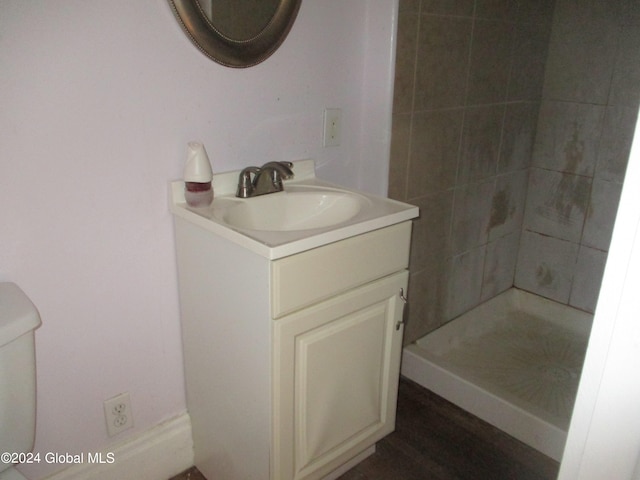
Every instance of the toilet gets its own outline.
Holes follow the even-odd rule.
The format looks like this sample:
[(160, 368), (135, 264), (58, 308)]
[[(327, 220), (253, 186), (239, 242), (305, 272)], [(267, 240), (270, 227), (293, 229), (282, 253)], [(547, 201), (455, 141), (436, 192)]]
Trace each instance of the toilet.
[[(31, 452), (34, 445), (36, 404), (36, 382), (34, 330), (41, 324), (39, 313), (27, 296), (16, 284), (8, 282), (0, 282), (0, 452), (7, 452), (19, 454)], [(0, 480), (26, 480), (24, 476), (14, 468), (13, 464), (0, 460)]]

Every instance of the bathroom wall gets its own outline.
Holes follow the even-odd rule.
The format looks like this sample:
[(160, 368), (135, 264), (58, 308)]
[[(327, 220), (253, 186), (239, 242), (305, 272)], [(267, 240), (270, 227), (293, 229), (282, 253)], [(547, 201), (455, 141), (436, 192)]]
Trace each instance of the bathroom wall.
[(596, 303), (635, 125), (640, 94), (640, 3), (625, 0), (603, 1), (583, 1), (557, 0), (546, 71), (546, 75), (533, 155), (524, 223), (515, 279), (516, 286), (588, 311), (593, 311)]
[[(38, 380), (37, 452), (77, 453), (98, 451), (144, 431), (185, 411), (175, 259), (171, 218), (167, 206), (168, 182), (180, 177), (188, 140), (204, 141), (215, 171), (233, 170), (271, 160), (317, 159), (321, 177), (381, 194), (386, 190), (389, 149), (396, 3), (371, 0), (303, 1), (298, 20), (283, 47), (264, 63), (248, 70), (232, 70), (213, 63), (188, 43), (165, 0), (56, 0), (0, 0), (0, 203), (0, 280), (17, 282), (37, 304), (44, 324), (36, 333)], [(107, 437), (102, 401), (125, 390), (131, 394), (135, 428), (112, 438)], [(322, 148), (322, 117), (324, 107), (343, 108), (342, 143), (339, 147)], [(34, 480), (65, 466), (43, 463), (21, 467)]]
[(421, 216), (414, 226), (411, 260), (410, 297), (410, 316), (404, 340), (408, 343), (513, 284), (531, 155), (541, 95), (554, 2), (535, 0), (508, 1), (470, 0), (443, 2), (428, 0), (400, 0), (389, 196), (421, 206)]

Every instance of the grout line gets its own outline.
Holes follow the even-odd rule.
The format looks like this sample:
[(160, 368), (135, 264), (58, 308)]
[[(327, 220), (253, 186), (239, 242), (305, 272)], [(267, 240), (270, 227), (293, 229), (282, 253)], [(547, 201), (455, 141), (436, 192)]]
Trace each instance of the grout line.
[(409, 182), (412, 154), (415, 107), (416, 101), (417, 79), (418, 62), (419, 56), (420, 38), (422, 19), (422, 2), (419, 2), (417, 17), (416, 37), (415, 42), (415, 48), (413, 65), (412, 92), (410, 113), (407, 152), (406, 171), (404, 181), (404, 196), (405, 200), (409, 198)]

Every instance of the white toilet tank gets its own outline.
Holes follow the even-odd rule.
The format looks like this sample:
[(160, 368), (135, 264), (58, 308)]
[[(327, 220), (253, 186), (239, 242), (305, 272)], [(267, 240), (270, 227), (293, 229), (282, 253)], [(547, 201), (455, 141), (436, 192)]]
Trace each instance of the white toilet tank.
[[(13, 283), (0, 282), (0, 452), (29, 452), (33, 447), (35, 437), (36, 383), (34, 330), (41, 324), (39, 313), (33, 304), (21, 289)], [(11, 466), (0, 461), (0, 472)]]

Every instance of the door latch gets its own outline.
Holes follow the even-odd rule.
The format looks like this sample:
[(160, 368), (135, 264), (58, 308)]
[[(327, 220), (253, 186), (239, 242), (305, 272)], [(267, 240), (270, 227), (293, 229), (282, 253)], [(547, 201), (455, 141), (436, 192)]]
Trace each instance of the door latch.
[(405, 318), (407, 307), (408, 301), (403, 288), (401, 288), (399, 294), (401, 301), (402, 299), (403, 305), (402, 318), (396, 324), (396, 331), (400, 330), (401, 326), (405, 323)]

